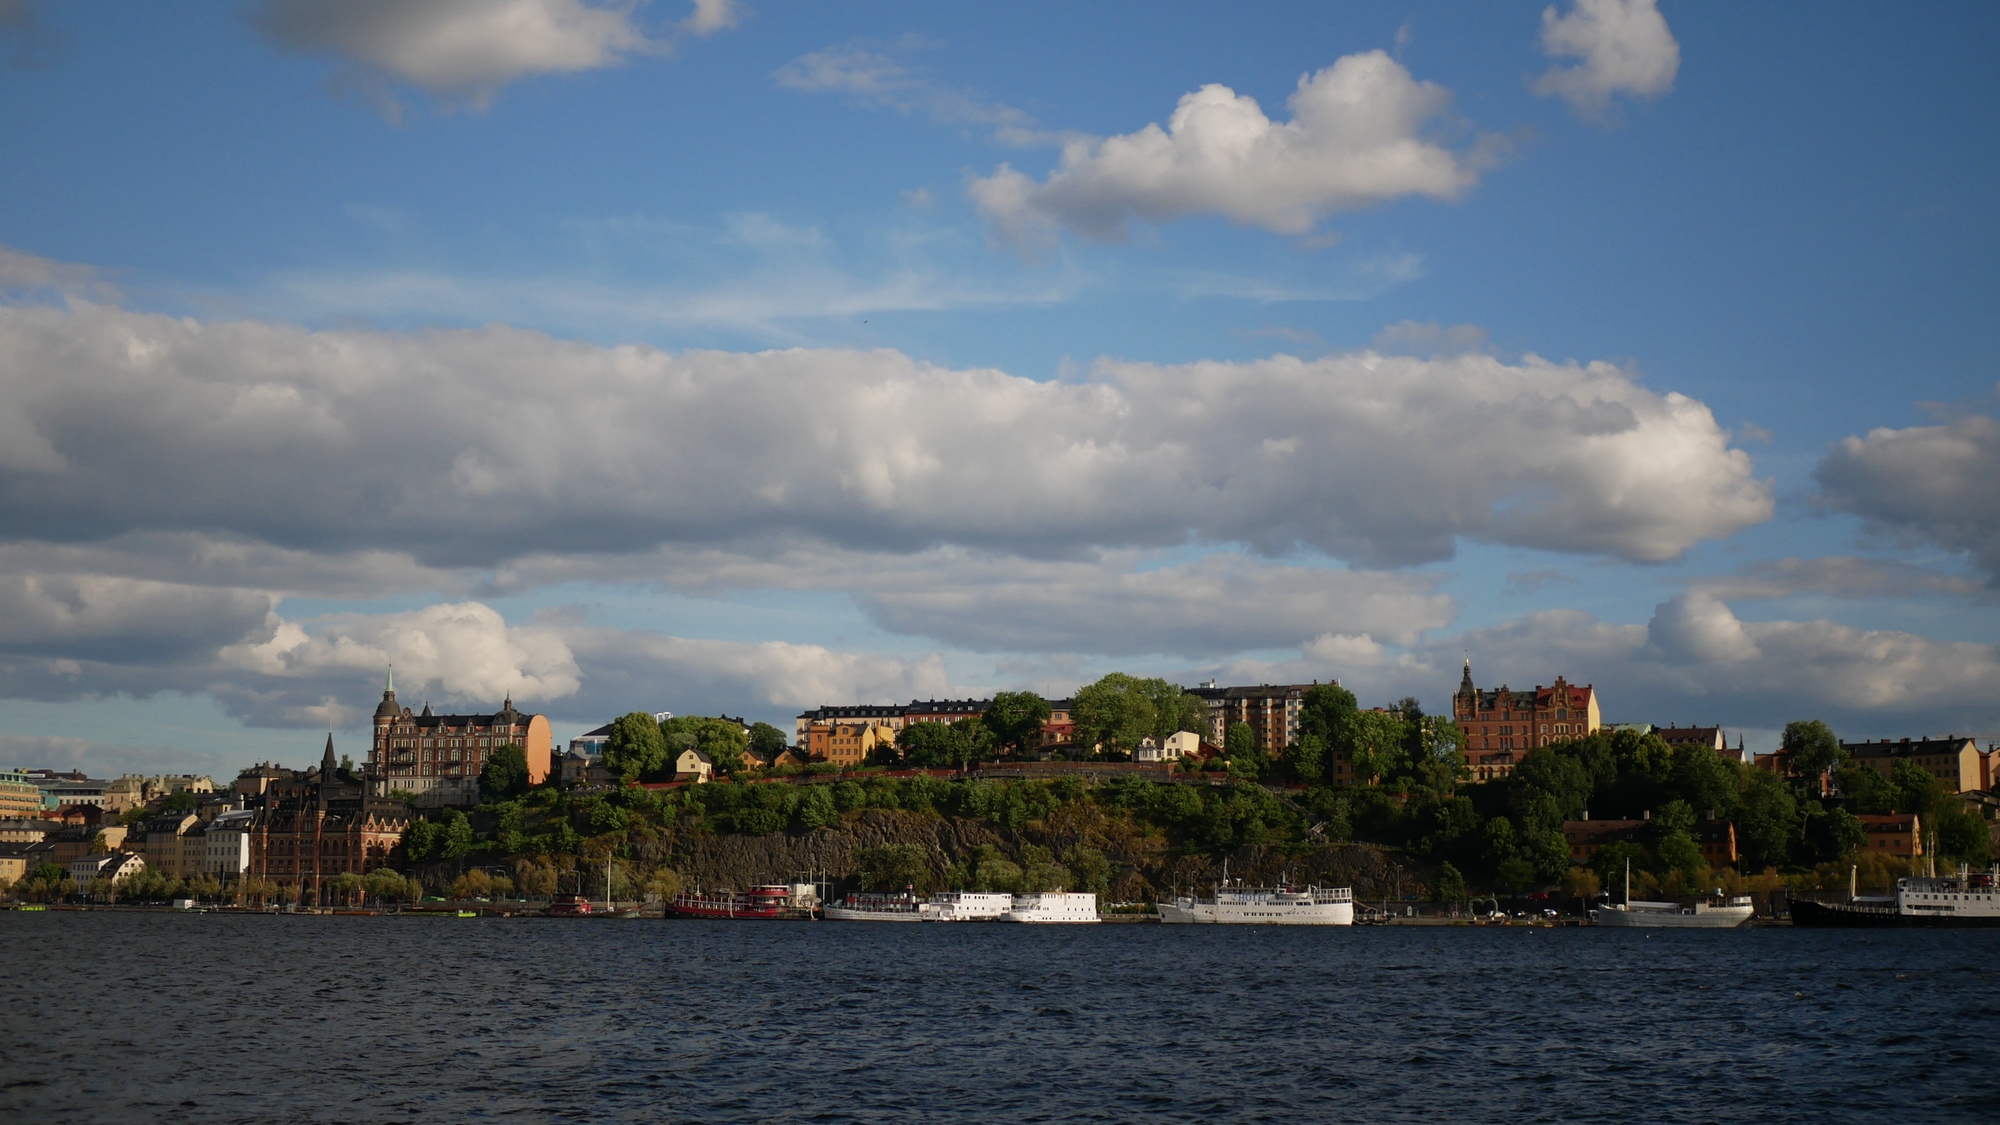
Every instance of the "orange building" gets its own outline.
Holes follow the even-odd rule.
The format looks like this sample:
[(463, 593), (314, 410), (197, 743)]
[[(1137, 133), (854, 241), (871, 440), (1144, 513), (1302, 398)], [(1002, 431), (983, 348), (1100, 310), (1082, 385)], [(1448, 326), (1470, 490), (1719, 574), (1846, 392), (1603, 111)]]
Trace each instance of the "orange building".
[(1227, 727), (1235, 723), (1245, 723), (1252, 729), (1256, 745), (1268, 756), (1277, 757), (1298, 740), (1303, 712), (1303, 697), (1313, 684), (1220, 687), (1212, 680), (1188, 691), (1204, 700), (1208, 708), (1207, 742), (1226, 746)]
[(1920, 817), (1913, 813), (1858, 816), (1867, 834), (1866, 850), (1875, 854), (1905, 857), (1915, 857), (1923, 855)]
[(1592, 685), (1574, 686), (1559, 675), (1550, 687), (1537, 686), (1531, 691), (1513, 691), (1506, 687), (1483, 691), (1474, 686), (1468, 658), (1453, 703), (1453, 717), (1465, 738), (1464, 755), (1474, 780), (1483, 781), (1506, 777), (1531, 748), (1596, 732), (1602, 725), (1599, 704)]

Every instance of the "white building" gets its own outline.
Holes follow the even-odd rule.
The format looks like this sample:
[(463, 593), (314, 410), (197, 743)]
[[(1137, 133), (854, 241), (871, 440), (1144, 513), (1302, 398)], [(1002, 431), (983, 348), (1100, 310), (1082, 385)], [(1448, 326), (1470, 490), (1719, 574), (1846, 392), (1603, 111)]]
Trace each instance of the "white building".
[(714, 764), (711, 758), (698, 749), (690, 748), (683, 751), (676, 760), (676, 781), (706, 782), (712, 780), (714, 773)]
[(250, 867), (251, 833), (256, 814), (255, 810), (239, 810), (224, 813), (212, 820), (200, 837), (203, 842), (202, 871), (226, 882), (239, 878)]
[(87, 890), (96, 878), (108, 878), (114, 886), (121, 884), (146, 867), (144, 857), (132, 852), (115, 851), (109, 853), (89, 854), (70, 861), (69, 876), (80, 890)]
[(1157, 743), (1150, 737), (1143, 739), (1134, 756), (1135, 761), (1146, 763), (1155, 763), (1176, 761), (1196, 753), (1200, 746), (1200, 736), (1193, 732), (1181, 731), (1169, 736), (1162, 743)]

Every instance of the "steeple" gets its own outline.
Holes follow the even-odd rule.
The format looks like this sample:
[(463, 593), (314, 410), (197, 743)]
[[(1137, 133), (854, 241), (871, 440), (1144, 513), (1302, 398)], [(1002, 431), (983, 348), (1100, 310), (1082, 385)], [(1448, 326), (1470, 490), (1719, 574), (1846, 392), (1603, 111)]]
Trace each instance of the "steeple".
[(320, 770), (323, 783), (331, 779), (337, 767), (337, 760), (335, 756), (332, 733), (328, 732)]
[(1469, 652), (1465, 658), (1464, 667), (1458, 693), (1462, 695), (1470, 695), (1476, 692), (1470, 671)]
[(400, 711), (393, 686), (393, 665), (390, 665), (383, 697), (376, 710), (374, 716), (378, 724), (386, 720), (392, 721), (399, 715)]

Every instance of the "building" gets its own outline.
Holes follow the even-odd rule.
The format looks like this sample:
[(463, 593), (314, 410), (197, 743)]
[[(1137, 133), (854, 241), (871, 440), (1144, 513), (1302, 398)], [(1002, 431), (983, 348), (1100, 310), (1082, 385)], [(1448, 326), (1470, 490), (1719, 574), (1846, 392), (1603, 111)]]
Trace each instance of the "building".
[(1857, 816), (1867, 834), (1866, 850), (1874, 854), (1904, 857), (1917, 857), (1924, 854), (1920, 817), (1913, 813), (1881, 815), (1863, 815)]
[(1992, 753), (1980, 751), (1974, 738), (1947, 735), (1943, 737), (1841, 744), (1851, 764), (1869, 766), (1885, 778), (1891, 777), (1895, 762), (1906, 760), (1924, 768), (1940, 781), (1947, 792), (1960, 793), (1990, 789), (1992, 785)]
[(1303, 711), (1303, 697), (1313, 684), (1219, 687), (1213, 680), (1188, 691), (1204, 700), (1208, 708), (1208, 741), (1226, 746), (1226, 732), (1230, 725), (1240, 722), (1250, 725), (1258, 747), (1271, 757), (1279, 756), (1298, 739)]
[(1559, 675), (1550, 687), (1537, 686), (1531, 691), (1514, 691), (1504, 686), (1483, 692), (1474, 686), (1468, 657), (1453, 703), (1453, 717), (1464, 737), (1466, 762), (1474, 780), (1483, 781), (1506, 777), (1530, 749), (1596, 732), (1602, 725), (1598, 700), (1592, 685), (1574, 686)]
[(143, 824), (141, 832), (134, 834), (133, 842), (136, 850), (145, 855), (149, 866), (166, 874), (180, 878), (197, 872), (184, 863), (183, 836), (201, 824), (194, 812), (167, 814), (152, 818)]
[[(1643, 848), (1649, 846), (1647, 829), (1651, 820), (1586, 820), (1564, 822), (1563, 833), (1573, 863), (1588, 864), (1602, 847), (1617, 843), (1635, 844)], [(1697, 822), (1690, 834), (1700, 849), (1704, 862), (1715, 868), (1735, 866), (1739, 856), (1733, 822), (1717, 819), (1704, 819)]]
[(336, 765), (332, 735), (328, 736), (320, 767), (306, 771), (276, 770), (280, 776), (264, 778), (261, 795), (249, 806), (255, 818), (248, 823), (249, 851), (244, 875), (301, 887), (309, 901), (324, 901), (326, 880), (343, 873), (363, 874), (394, 863), (401, 839), (412, 820), (406, 805), (374, 796), (370, 779)]
[(938, 700), (912, 701), (904, 710), (903, 727), (920, 722), (932, 722), (950, 724), (967, 719), (979, 719), (991, 705), (991, 700), (975, 699), (960, 700)]
[(1171, 762), (1197, 755), (1202, 745), (1199, 735), (1193, 732), (1180, 731), (1157, 743), (1150, 737), (1143, 739), (1134, 754), (1134, 761), (1150, 763)]
[(42, 789), (32, 781), (26, 771), (18, 769), (0, 770), (0, 818), (32, 818), (44, 811)]
[(547, 717), (517, 712), (509, 696), (499, 711), (491, 714), (435, 715), (427, 703), (419, 714), (398, 705), (391, 678), (374, 715), (374, 736), (365, 773), (374, 796), (385, 797), (392, 791), (406, 791), (440, 804), (475, 804), (479, 800), (477, 780), (492, 749), (511, 743), (523, 748), (531, 784), (540, 784), (549, 777), (552, 765), (552, 735)]
[(58, 826), (57, 822), (38, 817), (34, 818), (0, 820), (0, 844), (28, 844), (39, 843)]
[(880, 746), (894, 744), (899, 728), (884, 722), (861, 721), (816, 723), (809, 725), (805, 744), (808, 759), (817, 762), (825, 762), (844, 767), (860, 766)]
[(66, 866), (74, 860), (93, 853), (100, 854), (118, 849), (125, 844), (128, 829), (120, 825), (66, 824), (47, 835), (44, 842), (51, 845), (51, 861)]
[(1039, 731), (1036, 749), (1040, 749), (1073, 743), (1075, 728), (1071, 712), (1074, 706), (1074, 698), (1048, 701), (1052, 712)]
[[(907, 704), (878, 705), (822, 706), (797, 716), (795, 745), (811, 749), (811, 731), (814, 726), (830, 727), (837, 723), (887, 726), (892, 731), (900, 731), (906, 724)], [(816, 758), (820, 755), (810, 754)]]
[(143, 857), (136, 852), (112, 851), (79, 856), (69, 861), (66, 866), (70, 877), (80, 891), (88, 892), (94, 880), (105, 879), (113, 887), (121, 885), (147, 866)]
[(713, 780), (715, 769), (713, 760), (701, 750), (694, 748), (689, 748), (682, 751), (676, 759), (675, 768), (675, 781), (704, 783)]
[(200, 873), (214, 877), (226, 883), (239, 879), (251, 867), (251, 850), (258, 814), (255, 810), (229, 810), (209, 821), (199, 835), (189, 837), (200, 841), (201, 849)]
[(59, 809), (66, 806), (85, 805), (101, 808), (108, 808), (110, 782), (88, 778), (80, 773), (55, 773), (43, 770), (25, 771), (43, 795), (43, 809)]
[(32, 869), (30, 865), (32, 854), (30, 844), (18, 842), (0, 842), (0, 886), (19, 881)]

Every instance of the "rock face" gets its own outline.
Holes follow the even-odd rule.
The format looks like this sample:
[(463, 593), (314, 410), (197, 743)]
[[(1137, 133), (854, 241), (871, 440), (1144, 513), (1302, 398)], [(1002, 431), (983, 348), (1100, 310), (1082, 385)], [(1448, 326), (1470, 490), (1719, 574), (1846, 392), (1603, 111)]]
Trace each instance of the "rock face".
[[(841, 890), (853, 888), (858, 850), (893, 844), (917, 845), (930, 855), (933, 880), (940, 885), (948, 868), (986, 844), (1015, 859), (1025, 843), (1047, 847), (1059, 858), (1073, 845), (1102, 849), (1113, 865), (1110, 899), (1136, 902), (1181, 890), (1208, 890), (1223, 876), (1223, 860), (1205, 855), (1175, 855), (1160, 838), (1141, 835), (1129, 825), (1106, 818), (1093, 806), (1068, 806), (1047, 822), (1015, 834), (983, 822), (893, 810), (865, 809), (836, 826), (807, 832), (751, 836), (681, 832), (661, 841), (664, 859), (678, 871), (686, 887), (710, 889), (828, 878)], [(1357, 899), (1397, 898), (1400, 864), (1400, 894), (1427, 896), (1435, 866), (1372, 844), (1329, 844), (1292, 854), (1261, 847), (1241, 847), (1228, 857), (1230, 878), (1263, 885), (1284, 882), (1352, 887)]]
[(932, 857), (933, 876), (940, 880), (951, 864), (967, 856), (982, 844), (993, 845), (1012, 855), (1019, 845), (982, 822), (879, 809), (863, 811), (838, 826), (796, 834), (782, 833), (763, 836), (682, 834), (670, 845), (671, 862), (687, 886), (704, 888), (739, 887), (810, 879), (821, 874), (838, 883), (851, 880), (857, 870), (856, 851), (891, 844), (912, 844), (924, 848)]

